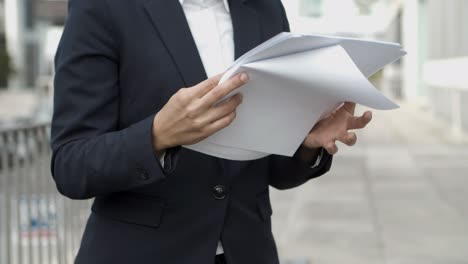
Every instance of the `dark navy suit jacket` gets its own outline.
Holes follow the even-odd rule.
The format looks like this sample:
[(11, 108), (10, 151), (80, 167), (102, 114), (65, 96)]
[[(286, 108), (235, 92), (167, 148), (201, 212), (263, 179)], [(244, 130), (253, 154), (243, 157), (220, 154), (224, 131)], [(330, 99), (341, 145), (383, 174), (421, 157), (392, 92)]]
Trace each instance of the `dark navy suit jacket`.
[[(167, 167), (162, 168), (153, 150), (151, 132), (154, 115), (178, 89), (195, 85), (207, 77), (181, 6), (178, 0), (70, 0), (69, 15), (56, 57), (55, 94), (51, 141), (53, 153), (52, 172), (59, 191), (72, 199), (95, 199), (75, 263), (84, 264), (156, 263), (161, 264), (206, 264), (213, 263), (218, 240), (222, 241), (228, 264), (278, 264), (277, 252), (271, 229), (271, 209), (268, 186), (284, 189), (293, 188), (323, 174), (329, 170), (332, 158), (326, 153), (318, 167), (314, 168), (298, 159), (273, 155), (253, 161), (232, 161), (209, 156), (179, 147), (170, 149), (165, 160)], [(278, 33), (290, 29), (280, 0), (229, 0), (234, 30), (236, 58)]]

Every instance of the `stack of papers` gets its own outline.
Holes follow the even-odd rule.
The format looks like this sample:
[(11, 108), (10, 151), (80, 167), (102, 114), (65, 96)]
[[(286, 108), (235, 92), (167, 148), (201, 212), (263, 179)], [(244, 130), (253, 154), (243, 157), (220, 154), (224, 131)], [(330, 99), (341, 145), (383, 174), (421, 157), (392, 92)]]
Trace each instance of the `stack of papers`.
[(315, 124), (322, 118), (344, 102), (352, 102), (376, 109), (387, 110), (398, 108), (398, 106), (379, 92), (367, 79), (384, 66), (397, 60), (406, 54), (399, 44), (320, 35), (301, 35), (289, 33), (282, 33), (265, 42), (243, 55), (232, 64), (221, 79), (220, 84), (240, 72), (248, 72), (250, 79), (248, 83), (223, 100), (238, 92), (243, 93), (243, 103), (236, 109), (237, 116), (231, 125), (196, 144), (183, 147), (217, 157), (233, 160), (252, 160), (274, 154), (292, 157)]

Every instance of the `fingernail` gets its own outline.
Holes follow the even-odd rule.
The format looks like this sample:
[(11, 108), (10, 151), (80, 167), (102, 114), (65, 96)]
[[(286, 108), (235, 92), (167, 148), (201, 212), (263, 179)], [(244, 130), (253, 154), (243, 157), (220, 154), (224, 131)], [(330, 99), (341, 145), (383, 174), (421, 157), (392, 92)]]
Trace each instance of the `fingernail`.
[(246, 73), (242, 73), (240, 77), (241, 81), (246, 82), (250, 79), (249, 78), (247, 74)]

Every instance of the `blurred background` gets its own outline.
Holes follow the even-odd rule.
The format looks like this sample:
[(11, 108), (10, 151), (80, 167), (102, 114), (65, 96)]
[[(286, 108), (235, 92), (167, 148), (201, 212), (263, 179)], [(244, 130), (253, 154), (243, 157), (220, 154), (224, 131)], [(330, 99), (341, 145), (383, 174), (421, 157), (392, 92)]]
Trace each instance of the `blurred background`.
[[(327, 34), (381, 40), (401, 43), (408, 53), (402, 60), (388, 66), (373, 76), (372, 81), (382, 92), (399, 102), (401, 109), (389, 112), (374, 112), (374, 120), (367, 130), (358, 133), (358, 145), (352, 148), (341, 146), (330, 173), (294, 190), (280, 192), (272, 189), (273, 227), (282, 263), (412, 264), (468, 264), (468, 54), (468, 0), (283, 0), (293, 32)], [(67, 0), (0, 0), (0, 264), (72, 263), (89, 210), (90, 201), (71, 201), (57, 195), (49, 170), (50, 151), (48, 145), (49, 124), (52, 112), (53, 78), (53, 59), (67, 13)]]

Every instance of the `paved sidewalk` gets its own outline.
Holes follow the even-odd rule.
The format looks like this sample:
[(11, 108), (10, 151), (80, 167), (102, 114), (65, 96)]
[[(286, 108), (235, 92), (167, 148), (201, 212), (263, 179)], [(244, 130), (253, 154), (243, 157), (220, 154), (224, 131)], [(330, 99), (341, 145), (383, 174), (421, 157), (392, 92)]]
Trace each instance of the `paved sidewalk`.
[(368, 129), (358, 135), (360, 141), (357, 146), (350, 148), (341, 145), (340, 154), (336, 156), (331, 172), (299, 188), (289, 191), (272, 190), (273, 216), (273, 227), (281, 257), (285, 259), (302, 259), (306, 262), (296, 263), (326, 264), (468, 264), (468, 141), (456, 142), (442, 123), (433, 120), (428, 113), (403, 105), (399, 111), (374, 113), (374, 120)]

